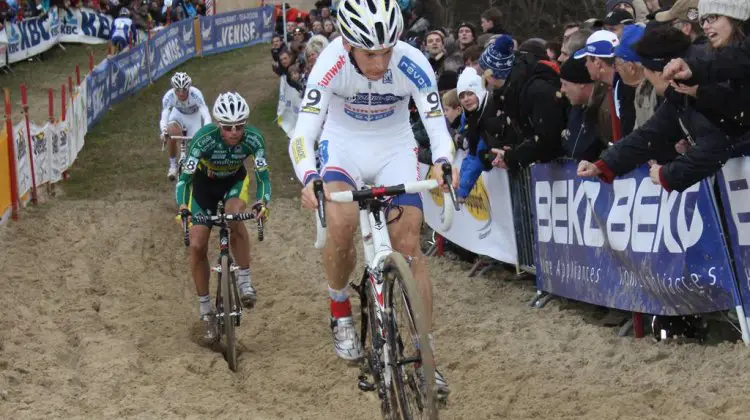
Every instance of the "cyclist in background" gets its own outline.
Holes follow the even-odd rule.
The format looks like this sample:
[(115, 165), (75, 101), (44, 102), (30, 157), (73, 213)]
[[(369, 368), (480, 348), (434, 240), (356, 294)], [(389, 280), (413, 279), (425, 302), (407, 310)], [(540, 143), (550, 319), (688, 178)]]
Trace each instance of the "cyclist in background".
[[(408, 102), (413, 96), (430, 139), (434, 178), (442, 184), (442, 162), (452, 162), (454, 153), (453, 144), (446, 126), (434, 75), (428, 60), (418, 49), (398, 40), (403, 30), (403, 16), (395, 1), (341, 0), (338, 10), (338, 26), (342, 35), (321, 52), (309, 76), (289, 151), (297, 176), (302, 183), (302, 205), (310, 209), (318, 208), (312, 181), (322, 176), (327, 193), (358, 189), (365, 184), (392, 185), (419, 180), (416, 143), (409, 120)], [(335, 351), (342, 359), (357, 360), (364, 355), (353, 321), (351, 306), (346, 287), (348, 279), (356, 264), (356, 252), (353, 241), (359, 218), (357, 204), (328, 203), (328, 238), (322, 261), (328, 278), (331, 316), (330, 323)], [(422, 202), (419, 194), (407, 194), (393, 198), (393, 203), (404, 211), (388, 225), (394, 250), (413, 258), (411, 267), (424, 304), (430, 332), (432, 316), (432, 287), (425, 258), (421, 252), (419, 235), (422, 222)], [(450, 392), (445, 378), (436, 370), (436, 382), (439, 394), (445, 396)], [(313, 145), (321, 132), (319, 148), (321, 171), (317, 172)], [(455, 185), (459, 179), (454, 168), (453, 179)]]
[[(209, 123), (198, 131), (192, 140), (176, 189), (176, 200), (180, 210), (187, 209), (191, 215), (201, 215), (216, 214), (218, 201), (224, 200), (226, 213), (245, 212), (248, 202), (248, 191), (250, 180), (244, 164), (247, 157), (254, 157), (256, 186), (256, 200), (251, 210), (264, 220), (267, 215), (266, 206), (271, 197), (271, 187), (267, 164), (264, 138), (256, 128), (248, 125), (249, 107), (246, 101), (237, 93), (230, 92), (219, 95), (213, 108), (213, 114), (218, 124)], [(212, 344), (217, 340), (218, 334), (214, 311), (209, 294), (209, 262), (207, 256), (210, 226), (194, 223), (190, 229), (190, 266), (199, 298), (200, 316), (206, 328), (202, 340), (205, 344)], [(230, 249), (239, 268), (238, 285), (242, 305), (247, 308), (254, 308), (257, 298), (250, 276), (250, 244), (247, 230), (243, 222), (230, 222)]]
[(111, 42), (117, 49), (118, 54), (130, 45), (131, 38), (135, 44), (137, 37), (136, 29), (131, 18), (130, 11), (126, 6), (120, 9), (118, 17), (114, 19), (111, 30)]
[(205, 126), (211, 122), (211, 117), (203, 95), (200, 90), (193, 86), (190, 76), (183, 72), (176, 72), (171, 79), (172, 88), (162, 98), (162, 111), (159, 126), (162, 140), (166, 139), (169, 157), (168, 179), (173, 181), (178, 177), (177, 158), (178, 149), (177, 142), (169, 136), (183, 136), (194, 137), (200, 128)]

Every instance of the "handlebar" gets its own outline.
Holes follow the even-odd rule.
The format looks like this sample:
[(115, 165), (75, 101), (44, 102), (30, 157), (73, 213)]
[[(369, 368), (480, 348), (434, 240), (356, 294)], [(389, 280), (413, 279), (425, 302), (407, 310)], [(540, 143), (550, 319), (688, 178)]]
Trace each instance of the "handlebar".
[(179, 214), (182, 223), (184, 238), (184, 243), (186, 247), (190, 245), (188, 219), (192, 218), (193, 222), (200, 223), (221, 224), (227, 222), (236, 221), (257, 220), (257, 236), (259, 241), (263, 241), (264, 237), (264, 226), (263, 219), (257, 218), (256, 212), (248, 212), (228, 214), (224, 213), (222, 208), (219, 215), (198, 215), (192, 216), (190, 212), (186, 209), (182, 209)]
[(186, 136), (172, 136), (166, 133), (160, 136), (161, 141), (162, 139), (162, 144), (161, 151), (164, 152), (166, 144), (167, 139), (173, 139), (179, 141), (189, 141), (193, 138), (192, 137)]
[[(330, 194), (330, 201), (339, 203), (360, 202), (376, 198), (383, 198), (408, 193), (422, 193), (438, 188), (439, 184), (437, 180), (425, 180), (384, 187), (373, 187), (355, 191), (348, 191), (334, 192)], [(443, 211), (441, 217), (440, 231), (445, 232), (451, 228), (454, 212), (461, 210), (452, 183), (452, 165), (448, 163), (442, 163), (443, 180), (449, 191), (443, 191)], [(314, 248), (321, 249), (325, 246), (327, 234), (326, 229), (327, 225), (325, 211), (325, 198), (322, 180), (315, 180), (312, 187), (318, 201), (317, 218), (316, 216), (317, 234)], [(447, 204), (450, 200), (452, 205)]]

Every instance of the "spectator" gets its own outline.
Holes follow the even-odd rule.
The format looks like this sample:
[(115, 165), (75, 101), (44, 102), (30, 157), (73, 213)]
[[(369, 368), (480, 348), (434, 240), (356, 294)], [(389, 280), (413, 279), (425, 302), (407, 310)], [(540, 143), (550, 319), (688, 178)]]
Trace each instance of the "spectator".
[[(580, 162), (578, 170), (579, 176), (599, 176), (603, 181), (611, 183), (615, 177), (629, 172), (639, 165), (651, 160), (649, 172), (652, 182), (659, 184), (667, 191), (683, 191), (700, 180), (715, 173), (731, 155), (731, 140), (694, 108), (695, 100), (676, 93), (662, 73), (665, 64), (671, 59), (686, 55), (692, 43), (687, 36), (672, 26), (661, 25), (649, 28), (635, 47), (635, 52), (640, 56), (646, 78), (652, 83), (658, 94), (666, 99), (648, 122), (605, 151), (600, 160), (593, 164), (586, 161)], [(664, 155), (682, 138), (687, 138), (691, 146), (684, 155), (678, 155), (672, 150), (671, 156), (676, 157), (673, 161), (661, 164), (652, 161), (659, 156)]]
[(586, 29), (581, 29), (567, 36), (562, 46), (557, 60), (562, 64), (566, 61), (577, 51), (585, 47), (586, 41), (592, 32)]
[(279, 56), (281, 51), (285, 48), (285, 44), (282, 40), (283, 36), (279, 34), (275, 34), (272, 38), (272, 49), (271, 53), (272, 55), (272, 67), (275, 73), (282, 74), (279, 72), (280, 66), (280, 60)]
[(629, 25), (625, 30), (620, 44), (615, 48), (616, 69), (623, 83), (627, 85), (635, 88), (634, 101), (635, 120), (634, 124), (634, 128), (641, 127), (652, 117), (656, 110), (658, 103), (657, 96), (653, 86), (644, 76), (643, 66), (640, 63), (640, 59), (632, 47), (640, 40), (645, 30), (643, 26), (637, 25)]
[(609, 13), (615, 10), (620, 9), (628, 11), (634, 18), (636, 22), (646, 22), (649, 11), (643, 0), (607, 0), (605, 7), (605, 13)]
[(468, 68), (470, 67), (475, 69), (478, 74), (482, 74), (484, 72), (481, 68), (479, 60), (482, 53), (482, 48), (477, 45), (472, 45), (463, 51), (462, 57), (465, 67)]
[(699, 0), (678, 0), (671, 9), (659, 12), (654, 15), (657, 22), (669, 22), (691, 38), (693, 45), (705, 45), (709, 39), (703, 35), (699, 20), (699, 13), (698, 8), (699, 4)]
[(574, 33), (581, 29), (581, 27), (580, 23), (576, 22), (571, 22), (566, 24), (565, 24), (563, 28), (563, 36), (562, 40), (563, 44), (564, 44), (568, 37)]
[(549, 60), (557, 62), (561, 51), (561, 44), (555, 41), (548, 41), (546, 50), (547, 54)]
[(459, 49), (462, 51), (471, 46), (477, 44), (476, 39), (476, 29), (472, 24), (467, 22), (462, 22), (457, 28), (457, 38), (459, 45)]
[(574, 58), (586, 58), (587, 64), (592, 80), (603, 82), (613, 88), (609, 95), (610, 109), (613, 122), (613, 137), (615, 141), (632, 131), (635, 121), (635, 111), (633, 103), (635, 93), (633, 88), (621, 83), (614, 68), (615, 63), (614, 52), (620, 41), (614, 33), (604, 30), (594, 32), (587, 40), (586, 47), (576, 52)]
[(608, 111), (605, 105), (606, 93), (606, 87), (601, 84), (595, 85), (586, 68), (585, 59), (569, 59), (562, 65), (560, 74), (561, 82), (561, 91), (568, 99), (571, 105), (567, 123), (567, 128), (563, 131), (562, 142), (566, 155), (575, 159), (592, 161), (597, 160), (600, 154), (611, 140), (611, 128)]
[(329, 42), (324, 36), (320, 35), (314, 35), (309, 41), (305, 49), (305, 53), (306, 69), (305, 74), (308, 75), (315, 63), (318, 57), (323, 50), (328, 46)]
[(424, 5), (420, 2), (415, 3), (404, 14), (404, 35), (413, 36), (423, 39), (427, 33), (430, 27), (430, 23), (424, 15)]
[(312, 31), (314, 35), (322, 34), (323, 30), (323, 24), (321, 20), (317, 19), (312, 22)]
[(563, 154), (560, 136), (566, 124), (567, 102), (556, 95), (560, 88), (559, 74), (550, 66), (541, 63), (528, 53), (513, 53), (511, 37), (502, 34), (480, 57), (481, 68), (491, 71), (487, 79), (489, 85), (496, 89), (502, 88), (502, 104), (495, 100), (507, 116), (509, 136), (504, 134), (503, 141), (498, 142), (493, 138), (486, 138), (488, 145), (496, 155), (493, 165), (513, 170), (523, 167), (537, 161), (548, 161)]
[(439, 30), (433, 30), (426, 35), (425, 42), (425, 51), (428, 59), (437, 78), (443, 72), (443, 63), (446, 58), (446, 53), (444, 44), (445, 36), (443, 32)]
[(478, 37), (477, 42), (480, 45), (484, 45), (489, 39), (491, 35), (495, 34), (499, 35), (508, 33), (503, 27), (501, 23), (502, 19), (502, 12), (497, 7), (491, 7), (483, 12), (480, 17), (481, 27), (483, 31), (482, 35)]
[(463, 118), (460, 127), (465, 127), (463, 134), (467, 137), (469, 147), (461, 167), (459, 179), (459, 187), (456, 192), (459, 199), (463, 201), (469, 194), (483, 169), (491, 169), (484, 163), (486, 159), (480, 157), (486, 153), (488, 148), (483, 138), (494, 136), (498, 129), (493, 120), (497, 113), (492, 100), (484, 87), (482, 78), (471, 68), (466, 68), (459, 77), (456, 90), (463, 112)]
[[(741, 80), (734, 80), (725, 85), (713, 84), (704, 84), (697, 86), (677, 85), (676, 90), (697, 99), (697, 108), (715, 125), (721, 128), (724, 132), (732, 137), (738, 137), (744, 134), (748, 128), (747, 123), (750, 119), (744, 115), (750, 113), (750, 82)], [(741, 44), (746, 39), (741, 27), (742, 22), (750, 17), (750, 3), (733, 0), (701, 0), (699, 6), (700, 14), (704, 29), (710, 40), (707, 48), (714, 51)]]
[(621, 38), (625, 25), (630, 25), (634, 23), (634, 17), (629, 11), (622, 9), (615, 9), (607, 14), (602, 23), (605, 29), (616, 34), (618, 38)]

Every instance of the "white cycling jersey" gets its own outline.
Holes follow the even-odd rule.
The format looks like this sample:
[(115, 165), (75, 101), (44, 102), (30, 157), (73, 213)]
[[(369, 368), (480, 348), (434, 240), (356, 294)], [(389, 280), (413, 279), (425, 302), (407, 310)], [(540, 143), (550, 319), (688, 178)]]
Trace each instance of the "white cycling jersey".
[[(290, 142), (289, 151), (298, 179), (305, 185), (311, 180), (319, 177), (313, 150), (314, 142), (322, 132), (321, 140), (336, 146), (354, 159), (371, 161), (390, 158), (395, 150), (412, 150), (417, 146), (409, 120), (409, 99), (413, 97), (430, 139), (433, 161), (444, 160), (452, 163), (454, 150), (444, 116), (433, 70), (424, 55), (417, 49), (401, 41), (394, 47), (389, 67), (381, 80), (370, 81), (356, 69), (340, 37), (330, 43), (320, 54), (309, 76), (294, 133), (295, 138)], [(409, 168), (413, 173), (417, 168)]]
[(203, 120), (202, 126), (211, 122), (211, 116), (203, 95), (200, 90), (193, 86), (190, 86), (188, 96), (185, 101), (179, 101), (174, 89), (170, 89), (163, 97), (162, 102), (163, 109), (161, 114), (160, 125), (160, 131), (163, 132), (167, 129), (167, 126), (170, 121), (170, 115), (175, 110), (184, 115), (192, 115), (199, 112)]

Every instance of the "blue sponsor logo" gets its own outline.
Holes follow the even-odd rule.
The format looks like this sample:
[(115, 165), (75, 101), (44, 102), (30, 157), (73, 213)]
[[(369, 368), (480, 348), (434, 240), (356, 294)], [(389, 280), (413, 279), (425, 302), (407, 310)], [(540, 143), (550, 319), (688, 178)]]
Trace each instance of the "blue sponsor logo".
[(398, 65), (398, 68), (420, 89), (428, 88), (431, 87), (431, 83), (428, 74), (420, 67), (410, 59), (404, 55)]
[(325, 140), (321, 141), (318, 148), (318, 152), (320, 159), (321, 165), (326, 165), (329, 159), (328, 148), (328, 140)]
[(391, 105), (399, 102), (404, 99), (404, 97), (391, 94), (379, 94), (375, 93), (371, 94), (365, 93), (357, 93), (356, 95), (347, 99), (347, 103), (355, 105), (370, 105), (374, 106), (387, 105)]

